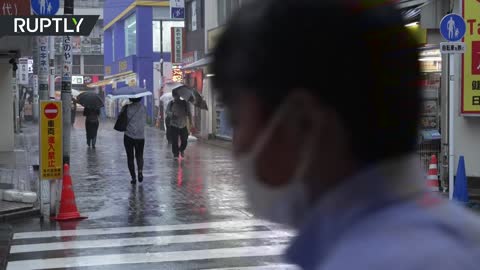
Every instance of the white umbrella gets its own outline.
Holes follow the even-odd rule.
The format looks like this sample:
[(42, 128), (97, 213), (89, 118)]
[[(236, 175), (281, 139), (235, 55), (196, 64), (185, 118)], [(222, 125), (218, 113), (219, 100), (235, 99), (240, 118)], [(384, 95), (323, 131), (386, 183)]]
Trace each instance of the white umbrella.
[(73, 97), (77, 97), (81, 92), (77, 90), (73, 89), (70, 91), (72, 91), (72, 95)]
[(173, 99), (174, 101), (174, 99), (171, 92), (170, 92), (163, 94), (160, 98), (160, 102), (162, 103), (164, 110), (165, 112), (166, 110), (168, 105)]
[(164, 87), (163, 90), (164, 93), (171, 93), (173, 89), (175, 89), (183, 85), (182, 83), (176, 82), (167, 82)]
[(112, 99), (134, 98), (139, 98), (151, 95), (153, 94), (145, 88), (135, 87), (127, 87), (129, 86), (115, 90), (113, 94), (108, 96)]

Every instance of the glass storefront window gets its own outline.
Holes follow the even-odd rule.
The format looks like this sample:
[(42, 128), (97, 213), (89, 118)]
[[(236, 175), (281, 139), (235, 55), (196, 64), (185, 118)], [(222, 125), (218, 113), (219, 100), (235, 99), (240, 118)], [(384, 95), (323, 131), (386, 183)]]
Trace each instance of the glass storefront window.
[(171, 52), (171, 28), (174, 27), (184, 27), (185, 23), (182, 21), (163, 21), (162, 23), (159, 21), (154, 21), (152, 22), (153, 32), (153, 48), (154, 52), (159, 52), (161, 51), (160, 40), (160, 25), (162, 25), (163, 31), (163, 36), (162, 34), (163, 40), (163, 52), (167, 52), (165, 53)]
[(135, 55), (136, 53), (136, 14), (133, 14), (125, 20), (125, 50), (126, 54), (125, 56)]

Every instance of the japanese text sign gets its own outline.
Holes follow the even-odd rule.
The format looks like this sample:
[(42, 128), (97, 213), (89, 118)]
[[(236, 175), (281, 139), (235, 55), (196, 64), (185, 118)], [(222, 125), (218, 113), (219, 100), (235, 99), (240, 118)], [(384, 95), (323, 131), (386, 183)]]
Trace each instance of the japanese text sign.
[(171, 31), (172, 31), (172, 60), (173, 63), (182, 63), (184, 44), (184, 28), (182, 27), (172, 27)]
[(62, 129), (62, 105), (61, 101), (41, 101), (40, 108), (40, 178), (44, 180), (62, 179), (63, 175), (63, 152)]
[(67, 82), (71, 82), (72, 70), (72, 52), (71, 37), (67, 36), (64, 36), (63, 41), (64, 41), (63, 46), (64, 46), (63, 63), (63, 76), (62, 74), (63, 79), (62, 80)]
[(462, 42), (442, 42), (441, 41), (440, 46), (441, 53), (446, 54), (463, 54), (465, 51), (465, 44)]
[(18, 83), (21, 85), (26, 85), (29, 83), (28, 76), (28, 59), (26, 58), (19, 58), (19, 62), (18, 66), (19, 70), (18, 77)]
[(480, 21), (478, 15), (480, 12), (480, 2), (476, 0), (463, 0), (463, 17), (466, 22), (466, 33), (464, 37), (465, 48), (465, 52), (462, 63), (462, 74), (461, 110), (462, 114), (480, 114)]
[(30, 0), (0, 0), (0, 15), (9, 16), (27, 16), (31, 14), (30, 4)]
[(48, 80), (48, 71), (49, 67), (48, 58), (48, 37), (43, 36), (39, 37), (38, 36), (39, 50), (39, 72), (38, 70), (39, 75), (39, 79), (42, 83), (43, 82)]

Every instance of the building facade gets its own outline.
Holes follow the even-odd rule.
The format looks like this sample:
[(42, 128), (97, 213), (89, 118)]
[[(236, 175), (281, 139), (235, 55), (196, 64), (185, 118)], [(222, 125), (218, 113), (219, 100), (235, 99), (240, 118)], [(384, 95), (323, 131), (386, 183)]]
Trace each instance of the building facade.
[[(93, 90), (86, 85), (103, 80), (104, 72), (104, 55), (103, 14), (103, 7), (106, 0), (75, 0), (74, 14), (83, 15), (98, 15), (99, 19), (91, 33), (88, 37), (78, 36), (72, 38), (72, 48), (73, 56), (72, 75), (74, 76), (72, 82), (72, 88), (81, 91)], [(55, 69), (56, 73), (55, 82), (55, 89), (57, 92), (61, 90), (61, 74), (63, 57), (62, 53), (63, 49), (63, 37), (55, 37)], [(58, 15), (62, 15), (64, 2), (62, 0)]]
[[(110, 94), (118, 88), (129, 85), (143, 87), (151, 91), (153, 95), (143, 99), (147, 108), (147, 119), (150, 124), (154, 124), (157, 116), (159, 90), (161, 83), (154, 73), (160, 72), (159, 63), (172, 63), (172, 27), (183, 28), (184, 20), (171, 19), (169, 1), (145, 1), (123, 0), (106, 0), (104, 7), (104, 76), (104, 80), (90, 86), (95, 87), (104, 87), (106, 94)], [(107, 115), (114, 117), (118, 112), (121, 104), (107, 100)], [(166, 68), (165, 73), (169, 72)]]
[(197, 136), (205, 138), (217, 138), (231, 140), (233, 135), (233, 131), (231, 127), (223, 105), (212, 87), (211, 79), (215, 76), (211, 72), (209, 65), (211, 61), (211, 54), (216, 44), (216, 40), (221, 34), (224, 26), (232, 14), (243, 4), (250, 0), (194, 0), (187, 1), (186, 8), (186, 50), (182, 68), (185, 75), (185, 83), (197, 89), (206, 99), (209, 111), (202, 111), (196, 110), (195, 117)]

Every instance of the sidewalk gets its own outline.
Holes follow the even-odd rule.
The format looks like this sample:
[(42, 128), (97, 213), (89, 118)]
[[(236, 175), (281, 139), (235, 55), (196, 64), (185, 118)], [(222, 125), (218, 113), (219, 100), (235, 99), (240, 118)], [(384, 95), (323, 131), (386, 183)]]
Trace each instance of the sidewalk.
[[(33, 165), (38, 164), (38, 130), (37, 125), (30, 122), (23, 123), (22, 132), (15, 135), (15, 148), (14, 152), (0, 152), (0, 195), (5, 190), (13, 189), (21, 191), (29, 191), (36, 192), (38, 183), (36, 174), (33, 169)], [(7, 202), (0, 198), (0, 223), (8, 219), (34, 215), (39, 213), (38, 206), (38, 202), (34, 204), (30, 204)]]
[(230, 141), (219, 139), (213, 138), (215, 139), (198, 139), (199, 142), (202, 143), (223, 148), (230, 150), (232, 149), (232, 142)]

